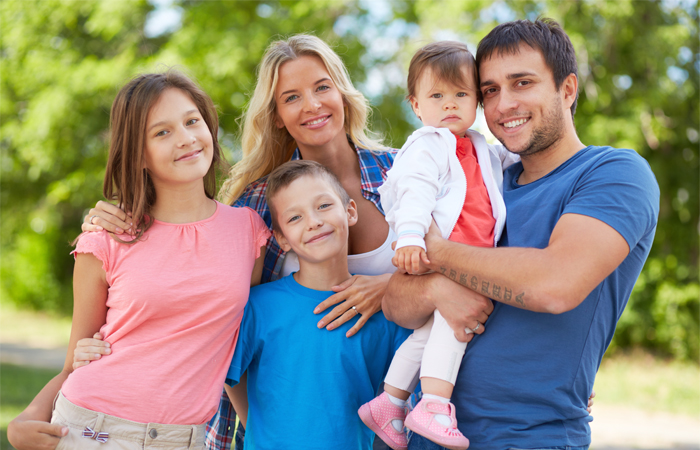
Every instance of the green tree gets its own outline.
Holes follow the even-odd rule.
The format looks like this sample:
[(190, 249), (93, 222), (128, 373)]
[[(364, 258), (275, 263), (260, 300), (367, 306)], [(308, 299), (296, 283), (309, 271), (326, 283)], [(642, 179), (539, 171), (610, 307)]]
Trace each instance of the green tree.
[(72, 263), (69, 244), (76, 236), (86, 208), (101, 197), (101, 184), (105, 166), (106, 136), (111, 102), (117, 90), (160, 46), (160, 41), (144, 39), (142, 31), (146, 16), (152, 8), (146, 1), (108, 2), (8, 0), (0, 3), (0, 18), (2, 22), (0, 101), (1, 196), (2, 218), (0, 245), (2, 252), (2, 296), (39, 308), (70, 311)]

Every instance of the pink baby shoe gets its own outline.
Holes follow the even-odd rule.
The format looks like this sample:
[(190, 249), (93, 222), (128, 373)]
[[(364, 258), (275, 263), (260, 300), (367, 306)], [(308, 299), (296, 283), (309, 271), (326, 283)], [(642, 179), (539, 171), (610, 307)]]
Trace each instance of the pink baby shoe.
[(392, 403), (388, 397), (386, 392), (383, 393), (359, 408), (358, 413), (362, 421), (386, 443), (391, 448), (395, 450), (402, 450), (407, 448), (407, 438), (404, 432), (397, 432), (391, 423), (394, 420), (404, 420), (406, 416), (406, 410)]
[[(461, 433), (457, 427), (457, 422), (455, 416), (455, 406), (451, 403), (443, 403), (426, 399), (422, 399), (408, 415), (405, 421), (405, 426), (417, 434), (421, 435), (442, 446), (452, 450), (464, 450), (468, 448), (469, 444), (469, 440)], [(451, 425), (445, 426), (435, 420), (435, 414), (443, 414), (451, 417)]]

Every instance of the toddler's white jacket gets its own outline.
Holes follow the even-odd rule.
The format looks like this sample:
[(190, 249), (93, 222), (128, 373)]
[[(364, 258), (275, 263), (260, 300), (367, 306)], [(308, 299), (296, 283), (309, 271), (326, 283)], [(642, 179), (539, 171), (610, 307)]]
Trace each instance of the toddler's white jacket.
[[(465, 200), (468, 187), (464, 172), (456, 155), (456, 138), (448, 129), (426, 126), (415, 131), (399, 151), (383, 185), (379, 189), (382, 206), (385, 212), (387, 221), (398, 236), (397, 249), (406, 246), (419, 246), (425, 249), (424, 237), (431, 223), (431, 213), (444, 238), (449, 237), (458, 219)], [(519, 160), (518, 156), (509, 152), (501, 145), (489, 145), (480, 133), (470, 130), (467, 133), (475, 148), (481, 172), (492, 206), (493, 216), (496, 220), (494, 246), (500, 238), (505, 222), (506, 211), (502, 193), (503, 170)]]

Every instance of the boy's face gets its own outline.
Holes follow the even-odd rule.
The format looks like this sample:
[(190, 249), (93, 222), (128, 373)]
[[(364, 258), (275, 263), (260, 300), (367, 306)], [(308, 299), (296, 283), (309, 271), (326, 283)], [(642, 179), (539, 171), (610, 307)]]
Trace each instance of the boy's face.
[[(456, 135), (463, 136), (476, 119), (477, 93), (475, 89), (456, 86), (446, 81), (436, 78), (431, 68), (426, 68), (421, 75), (417, 84), (416, 96), (411, 98), (411, 106), (424, 125), (439, 128), (447, 128)], [(471, 76), (467, 67), (462, 67), (463, 80), (470, 80)]]
[(341, 255), (345, 258), (347, 254), (347, 248), (349, 227), (357, 223), (357, 212), (355, 202), (351, 199), (348, 205), (344, 204), (329, 182), (320, 176), (307, 175), (299, 178), (286, 187), (279, 190), (273, 199), (280, 231), (275, 231), (275, 236), (282, 249), (286, 251), (293, 250), (298, 256), (301, 262), (320, 263)]

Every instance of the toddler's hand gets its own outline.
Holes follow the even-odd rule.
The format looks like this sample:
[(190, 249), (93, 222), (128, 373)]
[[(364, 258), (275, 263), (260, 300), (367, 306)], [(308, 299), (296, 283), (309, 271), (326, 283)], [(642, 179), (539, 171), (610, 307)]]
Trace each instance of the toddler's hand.
[(407, 273), (415, 275), (430, 272), (429, 266), (430, 262), (424, 249), (418, 246), (408, 246), (397, 249), (391, 262), (403, 273)]

